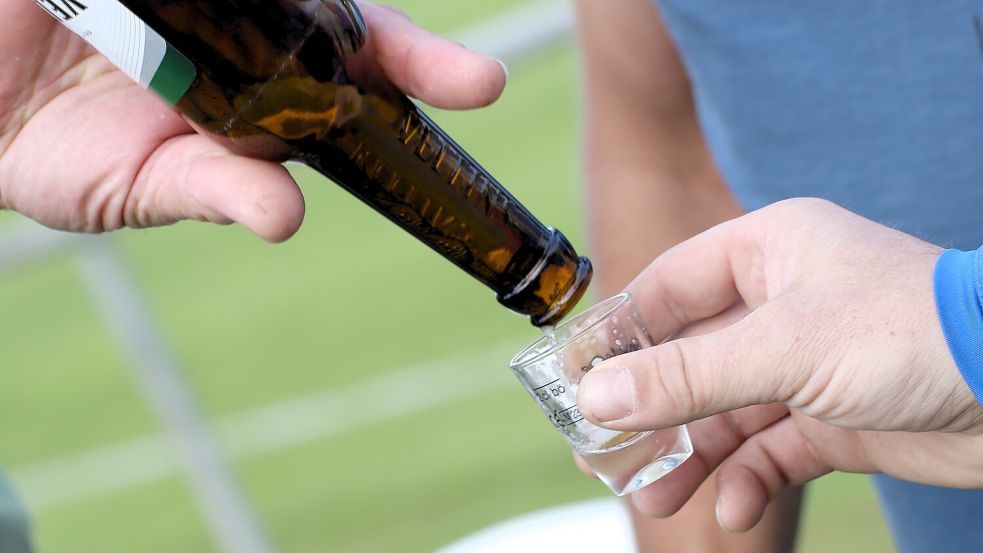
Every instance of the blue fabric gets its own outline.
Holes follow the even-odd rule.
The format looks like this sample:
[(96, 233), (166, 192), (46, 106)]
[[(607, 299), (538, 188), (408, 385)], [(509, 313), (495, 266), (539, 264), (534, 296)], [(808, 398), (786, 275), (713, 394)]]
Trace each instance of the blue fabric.
[(826, 198), (855, 212), (941, 245), (974, 250), (983, 239), (983, 60), (974, 22), (980, 0), (827, 0), (816, 2), (786, 0), (657, 0), (690, 75), (702, 127), (721, 172), (745, 208), (752, 209), (789, 197), (813, 196)]
[(13, 489), (0, 472), (0, 553), (31, 553), (32, 549), (31, 544), (30, 527), (26, 512)]
[(939, 258), (935, 266), (934, 283), (936, 306), (943, 333), (951, 353), (962, 375), (979, 402), (983, 405), (983, 255), (981, 250), (966, 252), (953, 249), (946, 250)]
[[(941, 245), (973, 250), (983, 241), (983, 56), (975, 28), (982, 0), (826, 0), (819, 2), (788, 0), (655, 0), (690, 76), (702, 128), (719, 168), (744, 208), (753, 209), (789, 197), (813, 196), (825, 198), (867, 217)], [(905, 553), (983, 551), (982, 526), (983, 491), (957, 491), (910, 484), (882, 475), (875, 480), (899, 550)]]
[(899, 553), (975, 553), (983, 550), (983, 503), (977, 490), (947, 489), (902, 481), (883, 475), (875, 475), (872, 479), (881, 501), (885, 506), (885, 517)]

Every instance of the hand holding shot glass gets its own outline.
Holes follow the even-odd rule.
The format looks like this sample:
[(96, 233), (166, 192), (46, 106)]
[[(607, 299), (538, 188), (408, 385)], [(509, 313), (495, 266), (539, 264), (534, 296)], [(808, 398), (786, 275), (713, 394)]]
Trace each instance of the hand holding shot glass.
[(516, 355), (510, 367), (550, 421), (573, 448), (592, 468), (600, 479), (617, 495), (628, 495), (657, 480), (682, 464), (693, 452), (688, 432), (684, 426), (645, 432), (616, 431), (599, 427), (584, 419), (576, 403), (578, 385), (583, 375), (605, 359), (653, 346), (653, 341), (629, 294), (624, 293), (602, 302), (573, 317)]

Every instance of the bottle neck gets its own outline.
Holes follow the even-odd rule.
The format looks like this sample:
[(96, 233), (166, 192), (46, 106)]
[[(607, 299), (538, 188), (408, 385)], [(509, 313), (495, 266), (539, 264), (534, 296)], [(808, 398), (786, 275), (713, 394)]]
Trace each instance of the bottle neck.
[(302, 149), (302, 161), (324, 174), (491, 289), (504, 306), (530, 317), (536, 326), (554, 323), (573, 306), (583, 293), (590, 278), (590, 263), (578, 256), (562, 234), (543, 225), (496, 180), (414, 104), (403, 96), (379, 96), (350, 87), (343, 95), (352, 95), (345, 103), (359, 108), (338, 131)]
[(586, 292), (592, 278), (592, 266), (590, 260), (585, 257), (579, 257), (573, 247), (562, 233), (554, 229), (550, 229), (551, 235), (547, 247), (543, 250), (541, 260), (518, 286), (507, 294), (499, 294), (498, 302), (512, 310), (529, 315), (533, 325), (539, 327), (556, 325), (574, 308)]

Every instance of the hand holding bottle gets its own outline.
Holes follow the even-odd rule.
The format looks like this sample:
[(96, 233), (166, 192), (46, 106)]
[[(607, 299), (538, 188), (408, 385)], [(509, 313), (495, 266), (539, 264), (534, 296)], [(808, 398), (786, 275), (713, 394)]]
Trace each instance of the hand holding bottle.
[[(304, 203), (300, 190), (280, 163), (244, 157), (229, 147), (197, 134), (182, 115), (139, 86), (32, 2), (2, 0), (9, 14), (0, 23), (0, 50), (9, 62), (0, 76), (0, 207), (18, 211), (50, 227), (79, 232), (101, 232), (121, 228), (166, 225), (183, 219), (242, 224), (267, 241), (281, 241), (294, 234), (303, 219)], [(437, 107), (453, 109), (479, 108), (496, 100), (507, 79), (501, 64), (422, 30), (396, 10), (364, 2), (360, 4), (370, 31), (368, 43), (381, 71), (406, 93)], [(72, 0), (49, 0), (68, 10)]]
[[(718, 226), (662, 254), (629, 286), (657, 342), (690, 327), (686, 335), (665, 344), (605, 361), (582, 379), (578, 401), (584, 415), (601, 425), (615, 430), (640, 430), (689, 423), (696, 452), (682, 468), (635, 495), (634, 502), (649, 514), (665, 516), (681, 506), (704, 479), (717, 469), (717, 518), (726, 529), (747, 530), (758, 521), (768, 501), (787, 486), (803, 483), (833, 470), (888, 473), (902, 479), (953, 487), (983, 487), (983, 411), (957, 368), (942, 334), (933, 299), (933, 269), (941, 249), (818, 200), (788, 200)], [(710, 327), (692, 328), (697, 321)]]

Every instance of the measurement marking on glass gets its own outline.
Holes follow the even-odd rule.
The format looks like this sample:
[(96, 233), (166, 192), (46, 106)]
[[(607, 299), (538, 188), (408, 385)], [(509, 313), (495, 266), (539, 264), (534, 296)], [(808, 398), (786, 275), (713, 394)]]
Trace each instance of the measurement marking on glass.
[(561, 383), (561, 379), (558, 379), (538, 387), (532, 389), (532, 393), (541, 403), (552, 403), (567, 393), (567, 388)]
[(555, 380), (548, 383), (533, 389), (533, 391), (537, 391), (547, 387), (556, 383), (560, 382), (560, 378)]
[(560, 412), (563, 413), (567, 413), (568, 411), (575, 410), (575, 414), (571, 415), (571, 421), (563, 426), (569, 426), (577, 423), (584, 420), (584, 417), (577, 407), (577, 405), (573, 405)]
[(549, 417), (556, 427), (563, 428), (576, 424), (585, 419), (585, 418), (579, 410), (577, 405), (575, 404), (560, 410), (562, 409), (555, 409)]
[(574, 425), (586, 419), (582, 415), (581, 417), (568, 423), (563, 425), (564, 428), (568, 426)]

